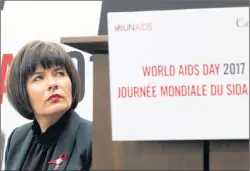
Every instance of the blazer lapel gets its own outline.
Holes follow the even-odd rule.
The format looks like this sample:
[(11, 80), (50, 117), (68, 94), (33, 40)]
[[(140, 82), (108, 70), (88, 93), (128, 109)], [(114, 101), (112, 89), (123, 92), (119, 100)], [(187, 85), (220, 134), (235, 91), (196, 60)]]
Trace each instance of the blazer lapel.
[(30, 128), (30, 130), (27, 135), (21, 147), (20, 146), (20, 151), (15, 154), (15, 159), (14, 159), (15, 161), (13, 165), (13, 169), (11, 170), (21, 170), (21, 167), (24, 161), (28, 151), (30, 144), (32, 140), (33, 134), (32, 130)]
[[(77, 131), (79, 127), (79, 122), (77, 122), (77, 120), (79, 116), (73, 111), (72, 110), (71, 115), (69, 118), (69, 122), (62, 132), (59, 138), (52, 157), (51, 160), (55, 160), (59, 158), (64, 152), (67, 156), (66, 160), (60, 164), (60, 166), (58, 170), (65, 170), (66, 167), (68, 163), (72, 153), (74, 144), (76, 139)], [(55, 164), (49, 164), (48, 170), (54, 170)]]

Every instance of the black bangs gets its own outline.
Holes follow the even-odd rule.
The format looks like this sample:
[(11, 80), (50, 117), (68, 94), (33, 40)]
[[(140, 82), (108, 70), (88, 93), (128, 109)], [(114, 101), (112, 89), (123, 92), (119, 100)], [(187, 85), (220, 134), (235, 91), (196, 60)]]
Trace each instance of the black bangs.
[(60, 66), (64, 68), (66, 68), (68, 58), (67, 53), (64, 53), (57, 51), (56, 50), (45, 46), (41, 49), (26, 51), (25, 54), (23, 54), (22, 62), (20, 68), (22, 69), (20, 73), (23, 76), (25, 76), (25, 80), (30, 76), (34, 74), (38, 66), (39, 66), (45, 69), (48, 69), (55, 66)]

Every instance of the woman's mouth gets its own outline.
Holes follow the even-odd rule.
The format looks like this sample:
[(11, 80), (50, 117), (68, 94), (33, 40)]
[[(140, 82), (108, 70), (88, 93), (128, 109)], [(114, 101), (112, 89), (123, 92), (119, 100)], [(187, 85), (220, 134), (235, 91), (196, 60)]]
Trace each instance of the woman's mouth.
[(52, 94), (48, 99), (48, 101), (52, 101), (53, 102), (58, 101), (63, 97), (58, 94)]

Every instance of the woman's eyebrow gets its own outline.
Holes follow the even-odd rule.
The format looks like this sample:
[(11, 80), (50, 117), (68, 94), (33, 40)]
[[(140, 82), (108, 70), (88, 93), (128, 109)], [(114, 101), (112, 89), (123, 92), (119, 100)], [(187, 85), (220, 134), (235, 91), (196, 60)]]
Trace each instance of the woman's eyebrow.
[(40, 71), (35, 71), (34, 74), (31, 75), (37, 75), (43, 73), (43, 71), (38, 70)]
[(59, 70), (63, 70), (65, 68), (61, 66), (58, 66), (54, 69), (55, 71)]

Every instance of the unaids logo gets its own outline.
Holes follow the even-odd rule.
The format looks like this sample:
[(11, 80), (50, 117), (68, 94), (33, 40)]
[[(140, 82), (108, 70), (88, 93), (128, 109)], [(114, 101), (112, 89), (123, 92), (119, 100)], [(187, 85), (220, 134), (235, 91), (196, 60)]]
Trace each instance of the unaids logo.
[(115, 31), (151, 31), (153, 29), (152, 24), (153, 23), (139, 23), (135, 24), (116, 24), (115, 27)]

